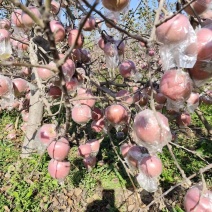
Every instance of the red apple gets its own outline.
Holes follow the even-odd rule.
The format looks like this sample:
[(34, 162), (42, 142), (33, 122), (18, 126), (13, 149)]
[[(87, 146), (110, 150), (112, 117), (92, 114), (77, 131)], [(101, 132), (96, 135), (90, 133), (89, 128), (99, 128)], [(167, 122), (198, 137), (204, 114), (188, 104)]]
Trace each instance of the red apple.
[(74, 121), (79, 124), (86, 124), (91, 118), (91, 110), (89, 106), (85, 105), (75, 105), (72, 109), (72, 117), (73, 121)]
[(25, 80), (21, 78), (16, 78), (11, 82), (13, 82), (13, 86), (15, 95), (16, 96), (18, 97), (22, 95), (26, 92), (27, 92), (28, 88), (28, 82)]
[(78, 148), (78, 152), (80, 156), (85, 157), (89, 157), (92, 152), (92, 148), (90, 144), (88, 143), (84, 144), (81, 144)]
[(57, 141), (52, 141), (48, 147), (47, 150), (50, 157), (58, 161), (63, 161), (68, 155), (70, 148), (70, 146), (68, 140), (63, 137), (61, 138)]
[(51, 176), (52, 177), (56, 179), (58, 179), (62, 180), (66, 177), (67, 177), (70, 171), (70, 166), (71, 166), (69, 161), (59, 161), (52, 159), (51, 159), (48, 166), (48, 171)]
[(165, 72), (161, 79), (160, 84), (160, 92), (165, 96), (174, 101), (180, 101), (188, 99), (191, 93), (192, 89), (192, 83), (187, 73), (179, 69), (172, 69), (170, 70)]
[(17, 27), (23, 27), (23, 23), (21, 18), (22, 10), (20, 9), (16, 9), (16, 11), (15, 9), (13, 13), (12, 11), (11, 20), (12, 24), (13, 24)]
[(212, 212), (212, 203), (210, 199), (209, 194), (211, 197), (212, 193), (211, 192), (207, 190), (203, 193), (202, 192), (202, 186), (198, 185), (194, 185), (196, 186), (191, 187), (187, 192), (184, 198), (184, 203), (185, 211), (188, 212)]
[(140, 171), (146, 174), (147, 176), (152, 177), (158, 177), (162, 172), (162, 163), (160, 159), (156, 156), (146, 156), (140, 161), (139, 166)]
[(100, 132), (104, 129), (105, 125), (105, 122), (103, 118), (99, 118), (101, 119), (95, 121), (95, 119), (91, 124), (91, 129), (95, 132), (99, 133)]
[(10, 89), (10, 81), (11, 81), (8, 77), (0, 76), (0, 97), (1, 97), (8, 93)]
[(190, 23), (187, 17), (181, 14), (177, 14), (176, 16), (162, 24), (156, 29), (156, 35), (159, 42), (166, 44), (171, 44), (180, 42), (184, 40), (185, 40), (188, 35)]
[(113, 104), (115, 105), (108, 106), (105, 110), (105, 118), (110, 122), (113, 124), (124, 124), (122, 123), (126, 124), (128, 120), (128, 113), (126, 109), (121, 105), (117, 104)]
[(45, 124), (43, 125), (42, 125), (38, 132), (37, 136), (38, 136), (39, 141), (43, 143), (45, 145), (49, 145), (50, 143), (51, 142), (56, 139), (57, 136), (56, 127), (54, 124)]
[[(171, 134), (169, 126), (168, 120), (164, 115), (159, 112), (156, 112), (156, 115), (151, 109), (147, 109), (140, 112), (135, 116), (133, 128), (136, 136), (138, 140), (138, 143), (147, 144), (147, 146), (152, 145), (156, 146), (158, 145), (162, 145), (162, 146), (166, 145), (167, 141), (169, 141), (170, 138), (171, 140)], [(157, 120), (156, 118), (155, 114), (156, 116), (157, 114)]]
[(51, 21), (50, 22), (50, 28), (52, 32), (54, 35), (55, 42), (57, 43), (64, 40), (65, 36), (65, 30), (61, 23), (59, 21), (53, 20)]
[(131, 77), (133, 72), (134, 72), (136, 68), (134, 62), (133, 62), (129, 60), (122, 62), (119, 66), (119, 73), (120, 73), (122, 77), (126, 78), (130, 78)]
[[(86, 20), (84, 25), (83, 26), (83, 30), (87, 31), (91, 31), (95, 29), (96, 22), (94, 17), (92, 16), (91, 16), (86, 19), (88, 20)], [(80, 26), (84, 21), (85, 17), (83, 17), (80, 22)]]
[(129, 0), (102, 0), (102, 2), (103, 6), (109, 10), (116, 12), (119, 11), (123, 10), (128, 4), (129, 2)]
[[(22, 12), (21, 16), (21, 20), (23, 24), (27, 27), (31, 28), (35, 23), (29, 15), (23, 12)], [(40, 19), (41, 17), (41, 15), (37, 7), (31, 6), (27, 8), (36, 16), (36, 17)]]
[(177, 120), (176, 121), (179, 126), (187, 126), (191, 124), (191, 116), (187, 113), (182, 113), (177, 116)]
[[(68, 37), (68, 43), (71, 48), (74, 44), (74, 48), (82, 48), (84, 39), (83, 40), (83, 36), (84, 35), (80, 34), (77, 40), (78, 33), (79, 35), (79, 31), (78, 29), (74, 29), (70, 31)], [(76, 40), (76, 44), (75, 42)]]
[(92, 110), (92, 118), (95, 122), (96, 121), (103, 117), (103, 113), (102, 110), (97, 107), (94, 107)]

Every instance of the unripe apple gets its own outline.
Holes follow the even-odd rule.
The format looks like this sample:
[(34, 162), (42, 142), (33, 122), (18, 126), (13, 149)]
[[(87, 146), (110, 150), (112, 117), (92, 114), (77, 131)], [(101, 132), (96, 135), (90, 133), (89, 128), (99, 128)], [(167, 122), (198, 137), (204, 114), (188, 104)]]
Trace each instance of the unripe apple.
[(51, 142), (56, 139), (57, 136), (56, 127), (54, 124), (45, 124), (43, 125), (42, 125), (38, 132), (37, 136), (38, 136), (39, 141), (43, 143), (45, 145), (49, 145), (50, 143)]
[(140, 161), (139, 166), (139, 170), (147, 175), (147, 176), (152, 177), (158, 177), (162, 172), (162, 163), (160, 159), (156, 156), (146, 156)]
[(88, 122), (91, 118), (91, 110), (89, 106), (85, 105), (75, 105), (72, 109), (72, 117), (73, 121), (74, 121), (79, 124), (84, 124)]
[(51, 158), (56, 160), (59, 161), (63, 161), (68, 155), (70, 148), (70, 146), (68, 140), (63, 137), (61, 138), (57, 141), (52, 141), (48, 147), (47, 149), (48, 153)]
[(165, 72), (161, 79), (160, 84), (160, 92), (165, 96), (174, 101), (180, 101), (188, 99), (191, 93), (192, 89), (192, 83), (187, 73), (179, 69), (172, 69), (170, 70)]
[(108, 106), (105, 110), (105, 117), (107, 120), (113, 124), (122, 124), (122, 123), (126, 124), (128, 120), (128, 113), (126, 109), (121, 105), (117, 104), (113, 104), (115, 105)]
[[(21, 17), (22, 23), (27, 27), (31, 28), (35, 23), (29, 15), (23, 12), (22, 11)], [(40, 19), (41, 17), (41, 15), (37, 7), (31, 6), (27, 8), (36, 16), (36, 17)]]
[(184, 203), (185, 211), (188, 212), (195, 212), (193, 211), (200, 212), (212, 212), (212, 206), (211, 195), (212, 195), (211, 191), (206, 190), (206, 191), (203, 192), (202, 190), (202, 186), (200, 185), (196, 185), (192, 187), (191, 187), (187, 192), (184, 198)]
[(64, 40), (65, 36), (65, 30), (61, 23), (59, 21), (53, 20), (51, 21), (50, 22), (50, 28), (52, 32), (54, 35), (55, 42), (57, 43)]
[(52, 177), (56, 179), (58, 179), (62, 180), (66, 177), (67, 177), (70, 171), (70, 167), (71, 165), (69, 161), (56, 161), (58, 160), (51, 159), (48, 166), (48, 171), (51, 176)]
[(159, 42), (166, 44), (170, 44), (177, 43), (181, 41), (185, 40), (188, 35), (190, 23), (187, 17), (181, 14), (177, 14), (176, 16), (162, 24), (160, 26), (156, 28), (156, 35)]
[(102, 2), (103, 6), (109, 10), (116, 12), (119, 11), (123, 10), (128, 4), (129, 2), (129, 0), (102, 0)]
[[(68, 37), (68, 43), (71, 48), (74, 44), (74, 48), (82, 48), (84, 39), (82, 34), (79, 35), (78, 40), (77, 37), (79, 33), (79, 30), (78, 29), (74, 29), (70, 31)], [(77, 39), (77, 41), (75, 40)], [(76, 41), (76, 44), (75, 42)]]

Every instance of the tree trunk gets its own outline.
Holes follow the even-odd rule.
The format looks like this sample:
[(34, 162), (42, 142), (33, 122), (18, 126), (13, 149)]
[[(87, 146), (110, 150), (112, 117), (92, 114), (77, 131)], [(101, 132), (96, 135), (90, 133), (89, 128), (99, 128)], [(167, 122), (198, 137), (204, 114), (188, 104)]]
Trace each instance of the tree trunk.
[(22, 148), (22, 152), (21, 156), (22, 158), (26, 158), (30, 156), (32, 153), (36, 153), (38, 144), (35, 138), (37, 130), (41, 123), (43, 115), (43, 105), (42, 100), (41, 102), (39, 98), (40, 94), (40, 91), (36, 88), (31, 90), (30, 104), (29, 111), (29, 118), (27, 124), (27, 128), (26, 133), (23, 144)]

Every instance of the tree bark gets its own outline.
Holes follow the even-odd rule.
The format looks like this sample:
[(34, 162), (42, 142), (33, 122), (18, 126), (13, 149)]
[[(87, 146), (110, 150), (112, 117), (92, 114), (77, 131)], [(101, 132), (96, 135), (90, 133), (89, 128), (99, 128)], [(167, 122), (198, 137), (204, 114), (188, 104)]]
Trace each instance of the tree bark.
[(36, 153), (37, 151), (38, 144), (36, 140), (35, 139), (36, 133), (38, 128), (41, 124), (42, 119), (43, 115), (43, 102), (39, 100), (40, 95), (40, 91), (36, 88), (36, 90), (34, 89), (31, 90), (30, 104), (29, 111), (29, 118), (27, 124), (27, 128), (26, 133), (23, 144), (22, 149), (21, 157), (24, 158), (30, 157), (32, 153)]

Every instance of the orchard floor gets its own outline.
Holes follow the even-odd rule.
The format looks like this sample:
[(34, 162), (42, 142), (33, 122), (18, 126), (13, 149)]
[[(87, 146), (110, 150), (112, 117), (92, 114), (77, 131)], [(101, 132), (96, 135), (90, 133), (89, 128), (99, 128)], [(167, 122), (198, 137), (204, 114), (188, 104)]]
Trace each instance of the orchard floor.
[[(50, 158), (46, 152), (43, 156), (34, 155), (29, 159), (21, 159), (20, 155), (23, 138), (23, 133), (20, 129), (20, 119), (17, 123), (18, 114), (14, 112), (8, 112), (0, 114), (0, 178), (0, 212), (7, 212), (12, 211), (19, 212), (32, 211), (67, 212), (71, 211), (76, 212), (92, 211), (97, 212), (108, 212), (145, 211), (144, 207), (150, 203), (153, 199), (158, 197), (172, 186), (181, 181), (182, 178), (173, 161), (166, 147), (163, 150), (163, 154), (159, 155), (163, 163), (163, 172), (160, 178), (160, 186), (157, 192), (152, 194), (140, 189), (139, 195), (142, 205), (138, 211), (137, 206), (138, 201), (132, 185), (122, 165), (118, 160), (109, 142), (109, 138), (104, 139), (101, 145), (101, 149), (97, 157), (98, 161), (97, 165), (91, 172), (87, 172), (83, 164), (82, 160), (77, 153), (77, 145), (72, 146), (68, 159), (71, 163), (71, 172), (63, 183), (51, 178), (47, 171)], [(198, 153), (204, 160), (180, 148), (173, 147), (173, 151), (179, 163), (188, 177), (197, 172), (201, 168), (212, 162), (212, 150), (211, 138), (206, 136), (204, 127), (195, 115), (192, 118), (192, 130), (186, 130), (176, 131), (178, 138), (175, 143)], [(183, 212), (183, 198), (186, 192), (186, 187), (179, 186), (152, 206), (148, 211), (153, 212), (166, 212), (170, 211), (177, 212)], [(9, 123), (16, 124), (17, 128), (16, 130), (17, 136), (14, 140), (7, 139), (8, 131), (4, 127)], [(212, 107), (205, 106), (201, 108), (205, 113), (207, 119), (212, 125)], [(212, 172), (206, 172), (204, 176), (209, 187), (212, 188)], [(194, 183), (200, 181), (200, 175), (191, 180)], [(119, 142), (114, 139), (115, 144), (118, 146)]]

